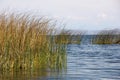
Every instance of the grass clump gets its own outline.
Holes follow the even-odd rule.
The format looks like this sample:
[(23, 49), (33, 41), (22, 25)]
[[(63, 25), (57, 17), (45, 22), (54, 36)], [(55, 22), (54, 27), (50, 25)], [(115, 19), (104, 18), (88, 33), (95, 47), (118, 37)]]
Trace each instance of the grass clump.
[(56, 37), (56, 41), (54, 41), (58, 44), (80, 44), (82, 37), (82, 32), (80, 33), (72, 33), (74, 32), (70, 30), (66, 30), (65, 29), (61, 30), (61, 32), (57, 35), (56, 35), (55, 39)]
[(65, 66), (66, 56), (66, 49), (65, 45), (61, 44), (56, 44), (55, 42), (55, 38), (52, 37), (55, 31), (54, 27), (55, 27), (54, 23), (51, 23), (50, 20), (45, 18), (41, 17), (40, 18), (26, 14), (7, 13), (0, 13), (0, 70), (6, 71), (15, 70), (27, 70), (41, 68), (45, 68), (47, 69), (52, 68), (56, 69), (57, 68), (61, 68)]
[(96, 35), (95, 36), (92, 41), (94, 44), (120, 44), (120, 31), (116, 29), (112, 29), (114, 30), (105, 30), (101, 31)]

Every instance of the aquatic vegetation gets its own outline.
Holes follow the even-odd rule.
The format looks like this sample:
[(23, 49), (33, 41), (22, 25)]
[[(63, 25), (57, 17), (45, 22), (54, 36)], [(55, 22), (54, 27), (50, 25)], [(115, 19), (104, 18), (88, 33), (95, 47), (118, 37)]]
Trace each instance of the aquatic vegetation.
[(82, 39), (83, 33), (81, 32), (77, 33), (73, 33), (73, 32), (69, 30), (63, 30), (65, 29), (61, 30), (61, 32), (57, 35), (55, 36), (56, 40), (55, 38), (56, 41), (54, 41), (58, 44), (80, 44), (80, 43)]
[(105, 30), (101, 31), (96, 35), (95, 36), (92, 41), (94, 44), (120, 44), (120, 31), (116, 29), (112, 29), (114, 30)]
[(50, 69), (57, 69), (55, 68), (61, 69), (64, 67), (66, 67), (66, 45), (64, 44), (56, 44), (55, 41), (57, 41), (53, 38), (52, 34), (53, 35), (55, 31), (55, 24), (50, 22), (50, 20), (43, 17), (37, 18), (39, 17), (32, 16), (27, 14), (7, 13), (3, 12), (5, 13), (0, 13), (0, 70), (5, 71), (14, 71), (35, 69), (41, 68)]

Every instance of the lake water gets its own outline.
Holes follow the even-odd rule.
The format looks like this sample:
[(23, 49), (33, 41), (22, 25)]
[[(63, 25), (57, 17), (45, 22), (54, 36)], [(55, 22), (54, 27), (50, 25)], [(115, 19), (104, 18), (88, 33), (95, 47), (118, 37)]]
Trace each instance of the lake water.
[(85, 37), (80, 45), (74, 44), (69, 44), (67, 47), (67, 68), (64, 70), (48, 71), (50, 70), (41, 70), (30, 72), (25, 72), (15, 73), (11, 74), (7, 73), (3, 75), (1, 72), (0, 76), (1, 80), (120, 80), (120, 45), (115, 45), (117, 44), (111, 45), (94, 45), (90, 43), (91, 38)]

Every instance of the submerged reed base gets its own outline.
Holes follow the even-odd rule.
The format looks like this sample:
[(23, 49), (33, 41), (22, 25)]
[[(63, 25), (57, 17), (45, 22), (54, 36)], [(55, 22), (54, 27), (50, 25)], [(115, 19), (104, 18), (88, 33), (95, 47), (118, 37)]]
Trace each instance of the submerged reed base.
[(57, 39), (50, 35), (53, 35), (55, 31), (54, 30), (55, 25), (51, 23), (49, 19), (44, 19), (46, 18), (40, 17), (39, 19), (33, 16), (23, 14), (19, 14), (11, 13), (12, 14), (5, 13), (1, 13), (0, 16), (0, 70), (3, 71), (13, 71), (26, 70), (42, 68), (47, 69), (61, 69), (66, 67), (66, 44), (56, 44)]

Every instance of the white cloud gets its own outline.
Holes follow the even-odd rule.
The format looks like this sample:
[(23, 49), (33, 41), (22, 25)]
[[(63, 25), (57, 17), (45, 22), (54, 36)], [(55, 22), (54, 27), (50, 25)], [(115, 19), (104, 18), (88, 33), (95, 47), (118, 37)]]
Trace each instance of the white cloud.
[(106, 19), (107, 18), (107, 14), (103, 13), (102, 12), (100, 15), (97, 16), (103, 19)]
[[(98, 25), (99, 25), (104, 22), (108, 20), (110, 17), (109, 15), (103, 12), (102, 13), (98, 13), (98, 15), (97, 15), (95, 24)], [(109, 17), (108, 18), (108, 16), (109, 16)]]

